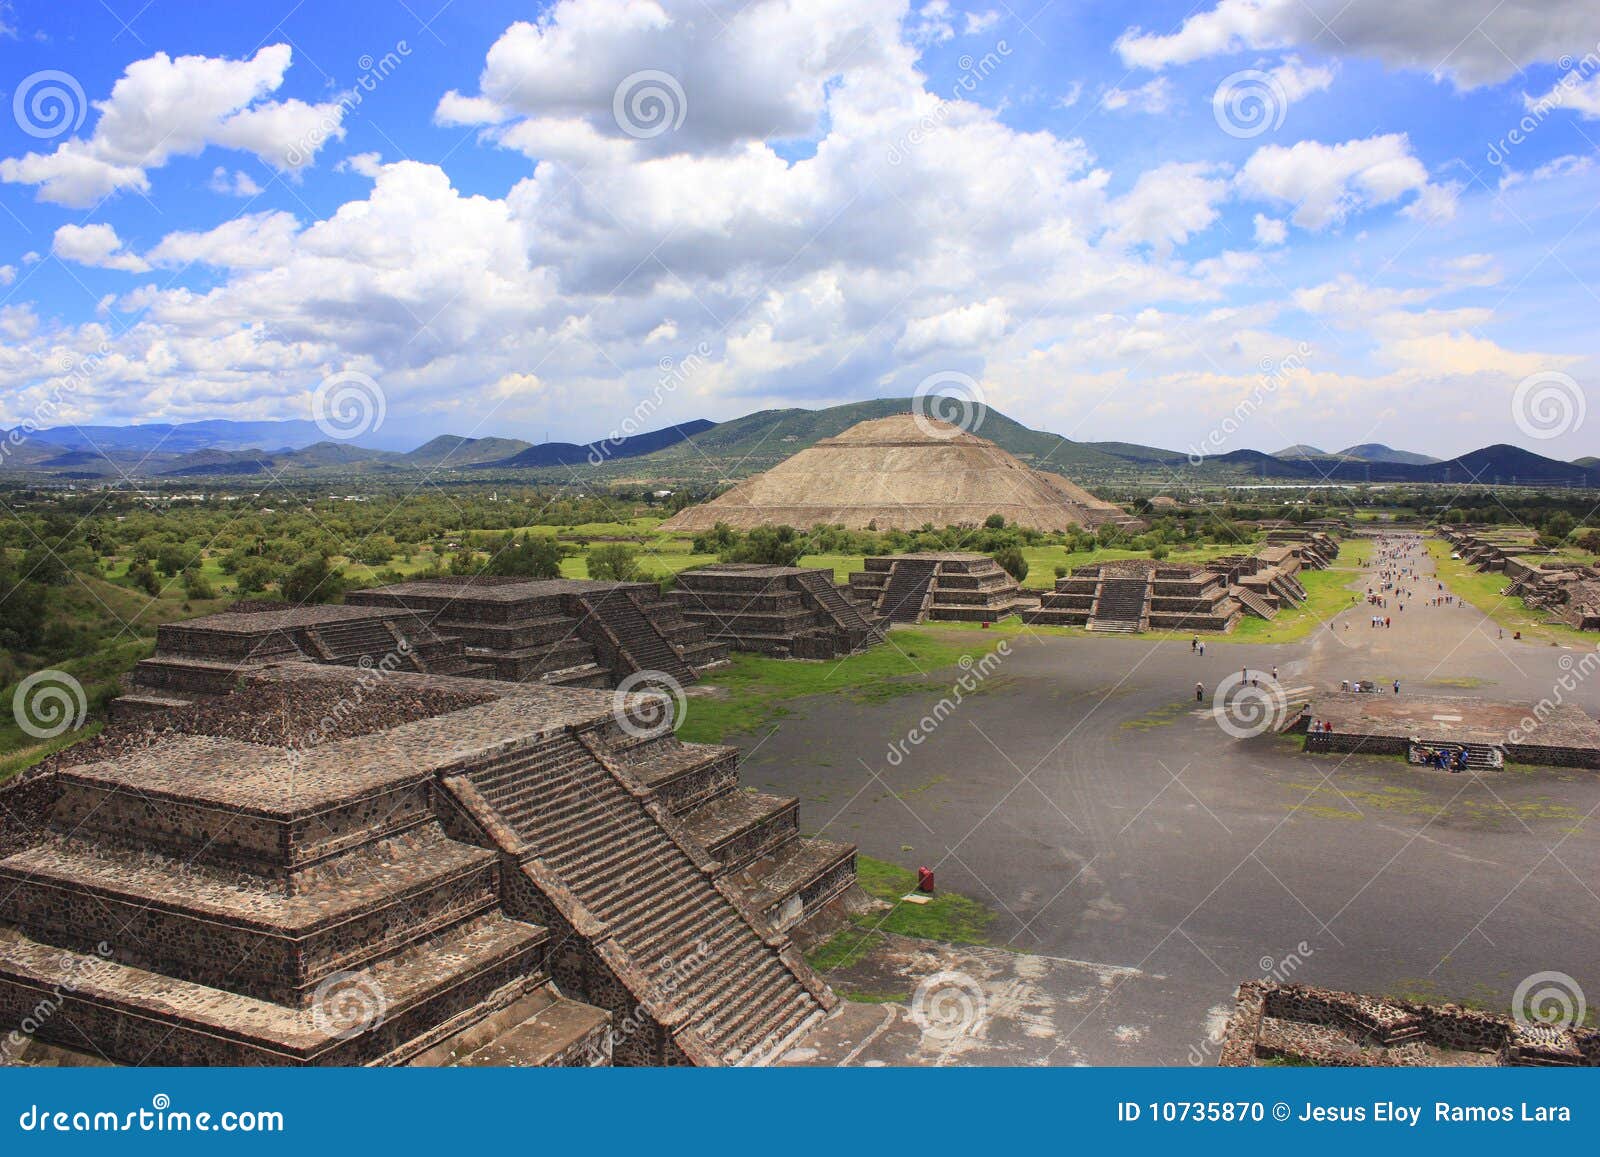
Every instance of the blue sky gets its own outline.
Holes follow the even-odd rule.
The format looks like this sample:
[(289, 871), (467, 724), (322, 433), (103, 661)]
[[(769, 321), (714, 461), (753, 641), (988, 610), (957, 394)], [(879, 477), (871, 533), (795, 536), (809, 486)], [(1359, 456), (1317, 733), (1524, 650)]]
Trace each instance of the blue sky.
[(1067, 436), (1218, 450), (1379, 441), (1445, 456), (1500, 440), (1563, 458), (1600, 452), (1587, 395), (1597, 379), (1600, 302), (1600, 14), (1591, 3), (1552, 0), (1533, 11), (1489, 1), (1203, 0), (1197, 5), (579, 0), (557, 5), (494, 3), (196, 4), (107, 2), (0, 5), (0, 425), (313, 416), (334, 377), (381, 395), (384, 418), (366, 440), (406, 447), (439, 432), (587, 439), (694, 418), (910, 393), (932, 379)]

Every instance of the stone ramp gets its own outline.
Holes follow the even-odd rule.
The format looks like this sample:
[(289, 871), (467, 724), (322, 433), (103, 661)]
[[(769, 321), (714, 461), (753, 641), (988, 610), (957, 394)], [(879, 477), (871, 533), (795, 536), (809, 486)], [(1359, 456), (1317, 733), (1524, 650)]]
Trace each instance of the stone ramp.
[(1230, 588), (1230, 595), (1237, 600), (1246, 611), (1259, 618), (1266, 620), (1273, 620), (1277, 614), (1277, 610), (1255, 593), (1242, 586), (1235, 586)]
[(574, 927), (588, 926), (590, 941), (608, 946), (631, 1001), (651, 1011), (692, 1063), (737, 1064), (760, 1059), (823, 1013), (830, 1000), (826, 988), (785, 944), (711, 879), (715, 864), (697, 862), (664, 812), (645, 803), (644, 789), (626, 777), (620, 765), (597, 754), (598, 740), (564, 731), (465, 771), (465, 778), (516, 844), (510, 851), (542, 880), (541, 891), (569, 908)]

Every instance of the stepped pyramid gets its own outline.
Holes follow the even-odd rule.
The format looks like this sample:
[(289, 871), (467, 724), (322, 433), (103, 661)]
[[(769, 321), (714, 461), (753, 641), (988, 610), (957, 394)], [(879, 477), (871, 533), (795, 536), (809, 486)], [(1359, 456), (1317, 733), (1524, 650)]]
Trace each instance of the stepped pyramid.
[[(30, 1026), (21, 1063), (222, 1064), (760, 1064), (816, 1023), (837, 1000), (795, 950), (786, 930), (827, 908), (855, 882), (855, 848), (798, 834), (798, 800), (739, 790), (735, 748), (685, 743), (648, 727), (656, 708), (646, 696), (395, 671), (374, 682), (362, 668), (292, 662), (242, 668), (232, 692), (122, 724), (1, 790), (0, 865), (0, 1019)], [(330, 725), (321, 742), (308, 742), (304, 729)]]
[(1032, 469), (994, 443), (938, 419), (908, 413), (859, 423), (837, 436), (821, 440), (764, 473), (747, 479), (709, 503), (683, 510), (661, 526), (666, 531), (699, 532), (722, 522), (740, 530), (768, 524), (808, 528), (819, 523), (857, 529), (916, 529), (922, 526), (979, 525), (995, 513), (1020, 526), (1049, 531), (1137, 521), (1114, 505), (1101, 500), (1059, 475)]

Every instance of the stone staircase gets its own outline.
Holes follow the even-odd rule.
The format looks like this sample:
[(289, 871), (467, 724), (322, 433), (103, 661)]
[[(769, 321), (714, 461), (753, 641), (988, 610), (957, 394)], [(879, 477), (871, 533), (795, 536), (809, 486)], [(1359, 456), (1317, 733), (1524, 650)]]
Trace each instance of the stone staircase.
[(1137, 633), (1142, 629), (1148, 588), (1148, 582), (1137, 578), (1103, 578), (1092, 614), (1087, 625), (1087, 630), (1110, 633)]
[(1263, 599), (1257, 594), (1242, 586), (1231, 586), (1229, 593), (1234, 598), (1250, 613), (1261, 619), (1268, 620), (1274, 619), (1278, 613), (1277, 609)]
[(917, 623), (922, 620), (938, 566), (938, 562), (913, 558), (901, 558), (894, 562), (890, 576), (877, 607), (878, 612), (893, 622)]
[(682, 684), (693, 683), (697, 678), (696, 673), (623, 588), (588, 594), (578, 600), (589, 619), (604, 626), (620, 646), (624, 657), (634, 671), (653, 671), (666, 675)]
[(882, 619), (869, 619), (858, 606), (844, 595), (824, 572), (800, 574), (796, 580), (798, 586), (810, 595), (820, 609), (831, 617), (841, 632), (854, 641), (857, 647), (883, 641), (885, 625)]
[(1468, 767), (1484, 769), (1501, 769), (1504, 764), (1504, 749), (1498, 746), (1474, 743), (1466, 743), (1462, 745), (1466, 754), (1466, 760)]
[(586, 928), (591, 943), (608, 946), (614, 972), (627, 988), (621, 1009), (640, 1006), (655, 1016), (684, 1055), (694, 1063), (735, 1064), (761, 1059), (824, 1014), (832, 996), (792, 950), (710, 877), (717, 866), (695, 860), (664, 810), (646, 803), (647, 791), (616, 761), (602, 756), (603, 741), (580, 732), (564, 731), (465, 771), (467, 781), (517, 843), (507, 850), (545, 883), (543, 890), (576, 928)]

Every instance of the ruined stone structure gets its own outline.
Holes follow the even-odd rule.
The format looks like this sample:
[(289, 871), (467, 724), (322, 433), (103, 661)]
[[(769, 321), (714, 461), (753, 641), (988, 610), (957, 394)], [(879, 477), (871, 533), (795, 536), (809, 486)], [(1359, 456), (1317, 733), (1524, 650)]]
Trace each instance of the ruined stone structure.
[(711, 502), (683, 510), (660, 527), (667, 532), (701, 532), (720, 522), (741, 530), (763, 525), (788, 525), (805, 529), (822, 523), (856, 529), (917, 529), (923, 526), (977, 526), (996, 513), (1017, 526), (1050, 531), (1097, 526), (1109, 522), (1133, 528), (1144, 525), (1113, 504), (1102, 501), (1060, 475), (1032, 469), (990, 441), (934, 418), (909, 413), (861, 422), (833, 438), (824, 438), (764, 473), (745, 480)]
[(756, 652), (782, 658), (830, 659), (881, 641), (887, 621), (850, 598), (835, 585), (830, 572), (818, 569), (735, 563), (713, 565), (679, 572), (674, 590), (667, 596), (687, 620), (702, 627), (711, 641), (736, 650)]
[(1600, 769), (1600, 726), (1580, 705), (1515, 703), (1463, 696), (1403, 696), (1348, 692), (1325, 692), (1307, 705), (1308, 718), (1333, 724), (1332, 732), (1312, 727), (1306, 734), (1306, 750), (1317, 752), (1355, 752), (1371, 754), (1406, 754), (1414, 744), (1464, 747), (1474, 768), (1497, 766), (1506, 759), (1525, 764)]
[(676, 604), (663, 600), (655, 584), (573, 580), (457, 579), (416, 580), (348, 594), (347, 604), (413, 613), (440, 633), (462, 639), (470, 659), (490, 666), (494, 679), (584, 687), (610, 687), (634, 672), (657, 671), (684, 685), (695, 682), (701, 669), (726, 661), (727, 645), (706, 639), (703, 626), (685, 619)]
[[(122, 723), (88, 745), (108, 760), (47, 767), (20, 787), (42, 822), (0, 866), (0, 1020), (33, 1025), (22, 1063), (233, 1064), (759, 1064), (820, 1018), (836, 1001), (782, 931), (838, 898), (854, 881), (854, 848), (797, 837), (797, 802), (739, 791), (734, 748), (695, 746), (647, 729), (659, 706), (650, 697), (397, 672), (373, 687), (356, 668), (294, 664), (246, 668), (231, 699), (167, 711), (159, 734)], [(343, 723), (320, 744), (307, 744), (301, 719), (323, 705)], [(361, 708), (345, 716), (332, 705), (353, 697)]]
[(1586, 1027), (1535, 1023), (1446, 1004), (1426, 1004), (1268, 981), (1250, 981), (1239, 986), (1234, 1010), (1224, 1034), (1219, 1061), (1222, 1066), (1252, 1066), (1265, 1062), (1287, 1062), (1334, 1066), (1600, 1066), (1600, 1032)]
[(129, 692), (114, 701), (116, 714), (160, 711), (229, 692), (239, 672), (266, 663), (296, 661), (485, 678), (493, 673), (488, 663), (468, 657), (461, 638), (435, 632), (424, 619), (404, 609), (322, 605), (294, 606), (260, 603), (240, 605), (243, 609), (158, 626), (156, 654), (139, 662), (129, 678)]
[(1056, 582), (1054, 591), (1043, 595), (1039, 609), (1022, 612), (1024, 622), (1039, 625), (1082, 625), (1095, 632), (1134, 633), (1150, 630), (1231, 631), (1243, 613), (1243, 604), (1233, 595), (1226, 575), (1201, 566), (1170, 565), (1152, 560), (1134, 559), (1086, 565)]
[(878, 615), (895, 622), (919, 623), (927, 620), (994, 622), (1035, 604), (1034, 598), (1022, 594), (1016, 581), (989, 556), (970, 552), (942, 552), (865, 558), (863, 571), (850, 573), (851, 596)]
[(1545, 552), (1531, 550), (1527, 543), (1445, 526), (1440, 531), (1461, 559), (1483, 572), (1503, 572), (1509, 581), (1503, 593), (1522, 598), (1530, 607), (1544, 611), (1560, 622), (1579, 630), (1600, 630), (1600, 567), (1544, 558)]

